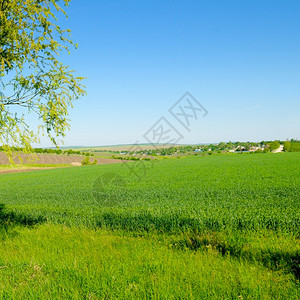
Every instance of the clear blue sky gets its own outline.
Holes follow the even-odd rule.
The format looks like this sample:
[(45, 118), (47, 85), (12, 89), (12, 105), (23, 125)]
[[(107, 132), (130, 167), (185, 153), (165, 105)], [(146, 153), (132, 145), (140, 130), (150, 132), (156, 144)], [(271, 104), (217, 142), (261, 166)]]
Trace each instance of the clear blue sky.
[[(67, 10), (69, 17), (67, 21), (59, 19), (60, 25), (72, 29), (72, 38), (80, 47), (68, 56), (62, 56), (62, 61), (77, 70), (77, 74), (87, 77), (86, 83), (88, 95), (77, 102), (70, 114), (72, 128), (65, 139), (65, 145), (103, 145), (140, 142), (145, 142), (143, 135), (161, 116), (165, 116), (185, 136), (181, 143), (201, 143), (225, 141), (254, 141), (293, 138), (300, 138), (299, 114), (300, 110), (300, 1), (188, 1), (166, 0), (162, 1), (88, 0), (73, 0)], [(207, 116), (195, 121), (188, 132), (169, 115), (168, 110), (187, 90), (208, 110)], [(50, 146), (49, 142), (42, 140), (42, 146)]]

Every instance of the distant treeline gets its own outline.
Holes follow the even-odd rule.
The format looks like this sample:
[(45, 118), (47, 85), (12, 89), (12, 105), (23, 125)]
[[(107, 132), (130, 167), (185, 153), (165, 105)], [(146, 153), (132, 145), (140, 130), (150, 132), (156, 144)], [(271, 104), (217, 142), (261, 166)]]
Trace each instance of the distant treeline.
[[(172, 155), (198, 152), (204, 154), (210, 154), (213, 152), (223, 153), (228, 152), (249, 152), (264, 153), (273, 151), (277, 149), (283, 144), (283, 151), (288, 152), (300, 152), (300, 140), (291, 139), (286, 141), (274, 140), (276, 141), (247, 142), (221, 142), (217, 144), (211, 144), (207, 145), (201, 144), (195, 145), (175, 146), (164, 148), (157, 148), (153, 147), (153, 149), (135, 151), (131, 151), (91, 150), (90, 152), (84, 151), (75, 151), (71, 149), (66, 150), (43, 148), (33, 148), (32, 152), (40, 154), (76, 155), (93, 156), (95, 152), (110, 152), (115, 154), (128, 155), (133, 155), (140, 154), (138, 155), (159, 156)], [(135, 160), (139, 160), (139, 157), (131, 157), (117, 156), (113, 155), (112, 158), (116, 159)], [(24, 152), (22, 148), (13, 147), (12, 152)], [(0, 151), (4, 151), (4, 147), (0, 147)]]
[[(160, 156), (181, 154), (192, 153), (212, 154), (214, 152), (222, 153), (229, 152), (249, 152), (264, 153), (271, 152), (277, 149), (283, 144), (283, 151), (288, 152), (296, 152), (300, 151), (300, 141), (292, 139), (293, 140), (283, 141), (278, 140), (272, 141), (250, 142), (221, 142), (217, 144), (211, 144), (207, 145), (201, 144), (196, 145), (176, 146), (164, 148), (155, 148), (146, 150), (132, 151), (119, 151), (120, 154), (131, 155), (139, 155)], [(121, 157), (112, 156), (116, 158), (120, 159)]]
[[(31, 152), (39, 154), (45, 154), (70, 155), (77, 155), (90, 156), (94, 156), (94, 154), (82, 152), (80, 151), (75, 151), (71, 149), (65, 150), (57, 149), (39, 148), (33, 148)], [(25, 152), (23, 148), (16, 147), (12, 147), (12, 151), (15, 152)], [(0, 147), (0, 151), (4, 151), (4, 147)]]
[(284, 142), (284, 151), (289, 152), (300, 152), (300, 141), (295, 141), (296, 140), (292, 141), (288, 141)]
[(131, 157), (117, 156), (113, 155), (112, 157), (113, 159), (128, 160), (138, 161), (141, 160), (148, 160), (148, 161), (152, 159), (148, 158), (145, 158), (141, 159), (138, 157)]

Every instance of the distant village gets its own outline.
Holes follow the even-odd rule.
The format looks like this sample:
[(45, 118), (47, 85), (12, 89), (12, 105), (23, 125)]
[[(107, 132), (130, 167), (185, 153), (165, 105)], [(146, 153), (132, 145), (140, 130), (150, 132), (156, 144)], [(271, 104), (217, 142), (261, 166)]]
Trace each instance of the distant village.
[(122, 155), (121, 157), (113, 157), (116, 158), (121, 158), (126, 155), (134, 156), (135, 155), (154, 156), (177, 155), (190, 154), (199, 155), (210, 155), (214, 153), (266, 153), (271, 152), (275, 153), (284, 152), (296, 152), (300, 151), (300, 141), (292, 139), (293, 140), (281, 141), (277, 140), (273, 141), (263, 141), (258, 143), (254, 142), (220, 142), (219, 144), (185, 145), (168, 146), (164, 147), (161, 145), (153, 145), (153, 149), (143, 149), (143, 145), (135, 145), (134, 149), (126, 151), (107, 151), (112, 152)]

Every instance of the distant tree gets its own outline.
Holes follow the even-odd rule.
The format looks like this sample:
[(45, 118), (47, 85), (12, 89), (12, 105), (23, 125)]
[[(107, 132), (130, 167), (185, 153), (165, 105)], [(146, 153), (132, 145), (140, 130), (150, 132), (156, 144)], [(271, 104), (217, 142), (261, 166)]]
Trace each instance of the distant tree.
[(219, 150), (225, 150), (226, 148), (226, 143), (224, 142), (220, 142), (218, 146), (219, 148)]
[(212, 151), (216, 150), (216, 145), (212, 144), (210, 144), (209, 147)]
[(291, 142), (289, 141), (285, 141), (284, 144), (284, 148), (282, 149), (286, 152), (289, 152), (291, 147)]
[(245, 150), (248, 151), (249, 151), (250, 147), (250, 142), (248, 142), (244, 144)]
[(227, 144), (227, 148), (230, 149), (234, 149), (234, 144), (232, 142), (228, 142)]
[(82, 166), (92, 165), (96, 165), (97, 163), (97, 159), (96, 159), (92, 162), (91, 162), (89, 157), (85, 157), (81, 162)]
[[(0, 0), (0, 124), (0, 144), (9, 155), (13, 146), (22, 147), (24, 151), (32, 151), (31, 143), (39, 140), (38, 133), (41, 128), (56, 146), (59, 138), (64, 136), (66, 131), (69, 127), (68, 110), (73, 104), (74, 100), (85, 94), (84, 88), (81, 84), (83, 77), (76, 77), (72, 70), (58, 60), (59, 53), (64, 51), (69, 52), (70, 45), (77, 47), (70, 38), (70, 30), (64, 30), (56, 23), (58, 14), (67, 14), (59, 5), (57, 0)], [(38, 130), (31, 130), (25, 117), (29, 113), (35, 113), (40, 123)], [(68, 5), (70, 0), (62, 0), (63, 5)]]
[(81, 163), (83, 166), (86, 165), (90, 165), (89, 157), (85, 157), (81, 162)]
[(270, 148), (269, 146), (270, 150), (271, 151), (277, 150), (280, 146), (280, 143), (277, 139), (276, 141), (274, 141), (270, 143)]
[(291, 142), (291, 146), (289, 151), (292, 152), (300, 152), (300, 142), (295, 140), (293, 141), (295, 142)]

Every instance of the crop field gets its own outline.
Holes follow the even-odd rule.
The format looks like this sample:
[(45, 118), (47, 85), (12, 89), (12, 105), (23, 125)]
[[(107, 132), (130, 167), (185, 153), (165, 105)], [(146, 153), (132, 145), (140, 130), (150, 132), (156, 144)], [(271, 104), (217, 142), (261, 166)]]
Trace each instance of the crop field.
[[(157, 161), (130, 162), (118, 164), (56, 169), (0, 175), (0, 202), (4, 205), (0, 210), (2, 225), (0, 247), (0, 298), (23, 298), (132, 299), (286, 299), (298, 299), (300, 295), (299, 283), (300, 269), (300, 153), (295, 153), (264, 154), (232, 154), (162, 159)], [(140, 166), (137, 176), (129, 170)]]

